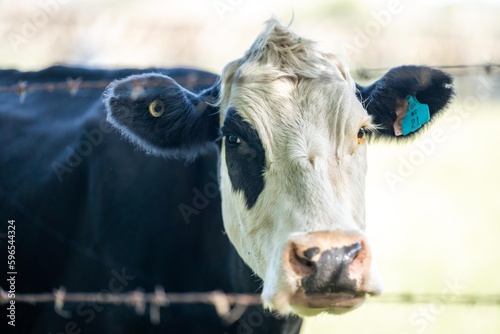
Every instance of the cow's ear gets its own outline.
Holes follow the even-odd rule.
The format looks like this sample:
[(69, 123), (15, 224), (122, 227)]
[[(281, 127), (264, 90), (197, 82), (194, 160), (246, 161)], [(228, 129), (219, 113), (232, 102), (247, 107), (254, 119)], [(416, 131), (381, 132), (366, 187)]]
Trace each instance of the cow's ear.
[(449, 74), (438, 69), (424, 66), (401, 66), (391, 70), (380, 79), (366, 88), (356, 84), (358, 97), (373, 118), (373, 122), (378, 126), (379, 130), (371, 134), (371, 138), (407, 138), (412, 136), (420, 130), (422, 126), (430, 121), (444, 109), (454, 95), (453, 79)]
[(219, 83), (205, 90), (199, 94), (195, 94), (182, 87), (171, 78), (160, 74), (142, 74), (128, 77), (124, 79), (115, 81), (109, 85), (103, 95), (108, 121), (112, 124), (126, 137), (149, 153), (155, 155), (171, 157), (193, 158), (217, 140), (219, 133), (219, 120), (218, 109), (216, 105), (219, 92)]

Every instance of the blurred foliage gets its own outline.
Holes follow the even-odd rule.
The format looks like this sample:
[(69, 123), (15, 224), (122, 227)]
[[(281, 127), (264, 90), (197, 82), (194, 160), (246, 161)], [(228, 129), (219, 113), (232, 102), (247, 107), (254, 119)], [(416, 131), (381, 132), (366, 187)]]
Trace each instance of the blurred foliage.
[[(274, 13), (284, 22), (290, 22), (294, 16), (293, 26), (300, 34), (319, 41), (324, 49), (332, 51), (346, 51), (352, 67), (369, 67), (392, 66), (404, 63), (448, 64), (489, 62), (500, 58), (499, 26), (500, 5), (492, 3), (468, 2), (451, 5), (449, 1), (387, 1), (347, 0), (275, 1), (257, 0), (253, 1), (195, 0), (181, 2), (172, 0), (123, 1), (69, 1), (47, 11), (43, 3), (57, 3), (56, 0), (27, 0), (22, 2), (13, 0), (1, 0), (0, 33), (2, 44), (0, 51), (0, 68), (37, 69), (58, 63), (104, 67), (192, 66), (218, 71), (228, 62), (241, 56), (262, 28), (262, 23)], [(34, 26), (34, 33), (26, 34), (29, 25)]]

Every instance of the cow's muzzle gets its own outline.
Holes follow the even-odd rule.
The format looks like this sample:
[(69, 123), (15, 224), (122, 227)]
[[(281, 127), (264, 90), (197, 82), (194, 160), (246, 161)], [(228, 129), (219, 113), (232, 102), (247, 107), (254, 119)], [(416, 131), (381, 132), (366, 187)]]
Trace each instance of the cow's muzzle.
[(297, 309), (319, 309), (333, 313), (341, 313), (358, 306), (364, 301), (366, 295), (376, 295), (381, 293), (381, 284), (372, 262), (371, 253), (364, 235), (357, 232), (335, 231), (324, 232), (313, 232), (292, 237), (286, 244), (283, 255), (285, 271), (294, 282), (297, 288), (295, 293), (290, 298), (290, 305)]

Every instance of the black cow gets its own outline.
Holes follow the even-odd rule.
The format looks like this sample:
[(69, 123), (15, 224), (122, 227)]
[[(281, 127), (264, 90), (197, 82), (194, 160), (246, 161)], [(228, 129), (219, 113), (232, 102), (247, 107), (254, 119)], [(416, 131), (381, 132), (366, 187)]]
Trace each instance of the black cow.
[[(15, 247), (16, 293), (42, 293), (63, 286), (69, 291), (90, 292), (123, 292), (140, 288), (150, 292), (159, 284), (168, 292), (214, 291), (253, 293), (262, 291), (263, 274), (255, 275), (242, 259), (242, 248), (237, 251), (226, 235), (222, 217), (219, 188), (220, 168), (229, 168), (229, 178), (223, 179), (241, 200), (247, 211), (262, 207), (262, 194), (272, 181), (259, 169), (248, 176), (256, 162), (265, 168), (270, 143), (261, 139), (263, 132), (234, 104), (224, 114), (222, 140), (219, 130), (220, 99), (230, 85), (260, 78), (241, 77), (229, 83), (226, 70), (221, 91), (218, 75), (191, 69), (104, 70), (52, 67), (39, 72), (1, 71), (0, 86), (9, 90), (0, 94), (0, 124), (2, 145), (0, 183), (2, 234), (2, 257), (6, 259), (8, 220), (15, 220)], [(217, 314), (212, 305), (170, 305), (161, 309), (160, 324), (151, 324), (148, 314), (139, 316), (132, 307), (81, 303), (66, 304), (56, 313), (52, 305), (30, 305), (17, 303), (16, 308), (16, 330), (22, 333), (299, 333), (302, 319), (294, 315), (281, 315), (250, 306), (237, 321), (228, 325)], [(349, 272), (359, 267), (361, 276), (367, 278), (370, 257), (366, 239), (351, 231), (336, 234), (336, 230), (311, 233), (284, 245), (285, 253), (290, 259), (285, 268), (297, 276), (298, 290), (285, 306), (280, 305), (275, 295), (268, 296), (272, 306), (284, 314), (283, 308), (292, 305), (292, 313), (304, 314), (313, 309), (340, 312), (358, 305), (367, 293), (377, 293), (372, 286), (359, 286)], [(443, 109), (452, 96), (451, 77), (436, 69), (409, 66), (395, 69), (366, 89), (358, 85), (358, 96), (381, 129), (378, 133), (393, 138), (399, 135), (396, 122), (406, 96), (411, 95), (429, 106), (431, 117)], [(101, 97), (103, 86), (115, 79), (130, 77), (112, 84), (104, 94), (111, 119), (128, 137), (144, 146), (152, 155), (145, 154), (123, 139), (107, 122)], [(358, 145), (364, 145), (365, 131), (377, 138), (374, 126), (364, 125), (353, 133)], [(284, 27), (271, 25), (283, 44)], [(290, 83), (310, 80), (289, 72)], [(319, 154), (309, 157), (312, 165), (321, 163)], [(338, 255), (347, 262), (333, 263), (329, 259)], [(225, 153), (227, 166), (219, 161), (221, 150)], [(338, 282), (326, 276), (325, 272), (339, 276)], [(248, 153), (250, 158), (242, 164), (238, 159)], [(331, 296), (332, 303), (316, 296)], [(310, 239), (320, 243), (317, 247), (311, 247)], [(151, 75), (133, 76), (144, 72), (156, 72)], [(171, 159), (172, 154), (190, 159)], [(8, 291), (5, 277), (0, 285)], [(340, 75), (351, 78), (341, 67)], [(78, 91), (65, 89), (67, 83)], [(1, 328), (9, 328), (4, 318)]]
[[(50, 292), (61, 286), (73, 292), (117, 292), (141, 289), (152, 292), (156, 285), (163, 285), (167, 291), (184, 292), (217, 290), (252, 293), (258, 291), (260, 282), (243, 263), (223, 233), (217, 178), (217, 152), (213, 150), (188, 164), (184, 161), (146, 156), (121, 138), (105, 120), (105, 113), (101, 101), (102, 87), (113, 80), (146, 71), (168, 75), (195, 93), (217, 81), (217, 75), (192, 69), (102, 70), (60, 67), (52, 67), (39, 72), (0, 71), (1, 87), (14, 87), (23, 81), (27, 83), (25, 101), (20, 103), (19, 90), (0, 94), (1, 108), (0, 130), (2, 143), (0, 186), (0, 213), (2, 221), (2, 255), (7, 262), (7, 220), (16, 220), (16, 293), (33, 293)], [(16, 333), (131, 333), (237, 333), (238, 329), (257, 332), (292, 332), (300, 327), (300, 319), (276, 320), (273, 315), (258, 308), (249, 308), (240, 321), (226, 328), (211, 305), (174, 305), (162, 309), (160, 325), (152, 325), (148, 315), (138, 317), (133, 308), (104, 306), (97, 304), (68, 304), (63, 307), (66, 317), (56, 314), (52, 305), (28, 305), (17, 303), (16, 308)], [(55, 83), (65, 86), (68, 78), (82, 79), (81, 88), (72, 97), (68, 89), (35, 89), (44, 84)], [(190, 217), (183, 215), (183, 207), (194, 211)], [(88, 82), (97, 82), (96, 88), (84, 88)], [(4, 278), (1, 285), (5, 291), (9, 288)], [(9, 329), (6, 321), (1, 322), (2, 329)]]

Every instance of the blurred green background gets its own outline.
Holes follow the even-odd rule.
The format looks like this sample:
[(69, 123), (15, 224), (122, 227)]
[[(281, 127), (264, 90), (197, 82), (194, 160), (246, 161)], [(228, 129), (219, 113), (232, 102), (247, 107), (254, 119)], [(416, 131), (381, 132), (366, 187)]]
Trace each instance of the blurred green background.
[[(236, 0), (136, 1), (126, 0), (88, 1), (66, 0), (26, 1), (0, 0), (0, 67), (33, 70), (59, 63), (108, 68), (189, 66), (219, 72), (226, 63), (241, 56), (262, 28), (262, 23), (273, 14), (287, 23), (294, 19), (292, 26), (301, 35), (317, 40), (325, 51), (344, 51), (351, 66), (351, 72), (357, 81), (367, 83), (382, 75), (384, 71), (360, 71), (364, 69), (385, 68), (406, 64), (448, 65), (500, 63), (500, 1), (372, 1), (322, 0), (302, 1)], [(433, 298), (417, 304), (382, 303), (375, 298), (369, 300), (358, 310), (342, 316), (322, 316), (306, 319), (303, 333), (500, 333), (500, 305), (472, 304), (464, 305), (447, 303), (465, 296), (500, 296), (500, 136), (496, 132), (500, 116), (500, 68), (473, 67), (449, 70), (456, 75), (457, 97), (447, 113), (415, 142), (402, 145), (372, 144), (369, 151), (369, 166), (367, 186), (367, 232), (384, 281), (385, 293), (433, 294)]]

